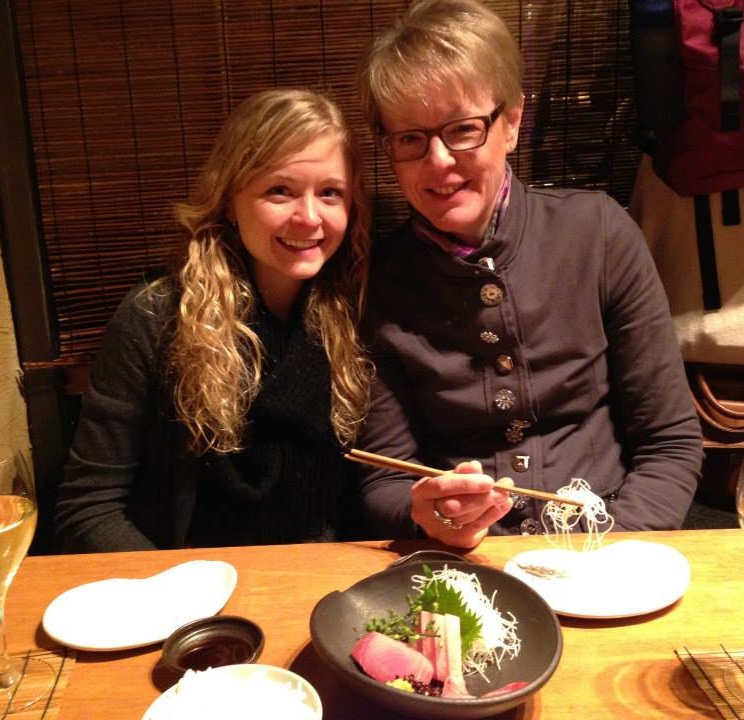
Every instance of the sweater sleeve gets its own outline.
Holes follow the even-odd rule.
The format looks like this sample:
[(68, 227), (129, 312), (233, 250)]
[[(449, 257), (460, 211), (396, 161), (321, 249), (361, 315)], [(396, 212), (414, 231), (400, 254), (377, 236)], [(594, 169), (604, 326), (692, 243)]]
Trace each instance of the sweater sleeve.
[(85, 395), (55, 508), (55, 549), (60, 552), (92, 552), (155, 549), (154, 543), (141, 532), (133, 521), (134, 486), (143, 464), (148, 428), (156, 408), (155, 349), (162, 325), (152, 307), (147, 307), (139, 285), (124, 299), (109, 324)]
[[(364, 450), (413, 462), (422, 462), (416, 457), (417, 444), (410, 420), (416, 415), (412, 399), (406, 406), (405, 397), (410, 394), (404, 374), (396, 373), (396, 360), (390, 356), (379, 355), (376, 359), (376, 377), (372, 387), (370, 408), (359, 444)], [(413, 476), (397, 471), (360, 465), (358, 471), (361, 477), (361, 498), (366, 522), (377, 537), (390, 538), (408, 538), (417, 536), (417, 529), (411, 518), (412, 501), (410, 491), (415, 480)]]
[(606, 197), (606, 249), (603, 300), (611, 382), (619, 413), (628, 470), (624, 483), (610, 509), (618, 530), (658, 530), (679, 528), (683, 522), (699, 480), (702, 452), (700, 428), (692, 402), (664, 290), (641, 232), (624, 210)]

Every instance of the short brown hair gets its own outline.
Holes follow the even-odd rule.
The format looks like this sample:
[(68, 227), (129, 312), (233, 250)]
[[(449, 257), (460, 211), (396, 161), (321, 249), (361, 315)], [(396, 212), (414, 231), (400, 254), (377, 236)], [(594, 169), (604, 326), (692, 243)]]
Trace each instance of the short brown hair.
[(491, 86), (494, 101), (505, 101), (508, 109), (521, 103), (523, 64), (521, 53), (517, 43), (500, 17), (478, 0), (418, 0), (392, 26), (374, 38), (362, 59), (357, 76), (359, 93), (363, 111), (374, 132), (381, 132), (381, 107), (397, 105), (419, 97), (419, 89), (443, 85), (454, 80), (462, 84), (467, 93), (468, 87)]

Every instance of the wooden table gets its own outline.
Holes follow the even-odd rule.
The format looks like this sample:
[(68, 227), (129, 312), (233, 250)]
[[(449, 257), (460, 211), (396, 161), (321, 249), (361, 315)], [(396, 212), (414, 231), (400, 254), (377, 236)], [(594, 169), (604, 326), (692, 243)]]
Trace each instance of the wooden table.
[[(704, 530), (611, 535), (613, 540), (629, 537), (666, 543), (679, 549), (690, 560), (692, 580), (688, 593), (671, 608), (639, 618), (610, 621), (563, 619), (564, 653), (553, 678), (530, 701), (503, 717), (513, 720), (556, 720), (577, 718), (639, 720), (719, 717), (676, 657), (673, 650), (688, 646), (694, 649), (716, 649), (721, 642), (731, 649), (744, 648), (744, 533), (740, 530)], [(10, 652), (34, 648), (53, 648), (55, 644), (39, 626), (46, 605), (60, 593), (78, 584), (111, 577), (146, 577), (187, 559), (220, 559), (233, 563), (239, 574), (237, 587), (223, 612), (251, 617), (264, 628), (267, 638), (261, 662), (289, 667), (312, 680), (322, 697), (326, 720), (383, 720), (392, 717), (346, 690), (325, 668), (310, 644), (308, 618), (316, 602), (328, 592), (344, 588), (383, 568), (400, 555), (432, 544), (410, 543), (363, 543), (231, 548), (67, 556), (34, 556), (25, 559), (11, 587), (7, 607), (7, 633)], [(62, 699), (59, 720), (139, 720), (150, 703), (175, 680), (159, 663), (161, 645), (136, 650), (113, 652), (80, 652)], [(545, 546), (544, 537), (489, 537), (469, 558), (501, 568), (516, 552)]]

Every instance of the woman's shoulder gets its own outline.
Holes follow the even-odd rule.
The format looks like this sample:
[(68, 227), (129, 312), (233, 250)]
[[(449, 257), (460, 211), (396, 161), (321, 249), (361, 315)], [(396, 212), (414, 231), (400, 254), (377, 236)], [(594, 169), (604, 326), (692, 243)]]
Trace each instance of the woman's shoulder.
[(610, 235), (627, 234), (634, 237), (636, 225), (627, 210), (605, 190), (579, 188), (525, 187), (523, 191), (525, 200), (523, 206), (528, 217), (539, 220), (546, 218), (552, 228), (569, 227), (575, 233), (583, 228), (585, 234), (591, 235), (595, 233)]
[(178, 299), (178, 295), (173, 278), (164, 277), (153, 281), (142, 281), (134, 285), (122, 299), (108, 324), (103, 344), (133, 342), (140, 346), (147, 345), (154, 347), (158, 345), (164, 333), (171, 323), (175, 315)]
[(177, 291), (175, 282), (172, 277), (165, 276), (154, 280), (143, 280), (131, 287), (118, 306), (115, 316), (124, 317), (133, 320), (137, 318), (157, 324), (167, 321), (174, 311), (177, 303)]
[(613, 208), (622, 209), (621, 205), (604, 190), (588, 188), (579, 188), (531, 186), (523, 186), (528, 202), (547, 203), (554, 203), (573, 207), (577, 206), (598, 207), (608, 206)]
[(157, 376), (163, 356), (164, 340), (167, 336), (176, 299), (172, 283), (159, 281), (154, 283), (142, 281), (133, 286), (122, 299), (107, 325), (96, 359), (91, 382), (101, 393), (103, 388), (115, 393), (129, 387), (133, 398)]

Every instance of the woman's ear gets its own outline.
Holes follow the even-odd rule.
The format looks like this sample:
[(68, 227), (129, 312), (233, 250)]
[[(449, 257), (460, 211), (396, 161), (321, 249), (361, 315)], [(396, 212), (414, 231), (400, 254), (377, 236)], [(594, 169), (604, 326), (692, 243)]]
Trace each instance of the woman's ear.
[(505, 137), (507, 154), (516, 150), (524, 105), (524, 95), (522, 95), (518, 104), (507, 109), (503, 115), (505, 126)]

